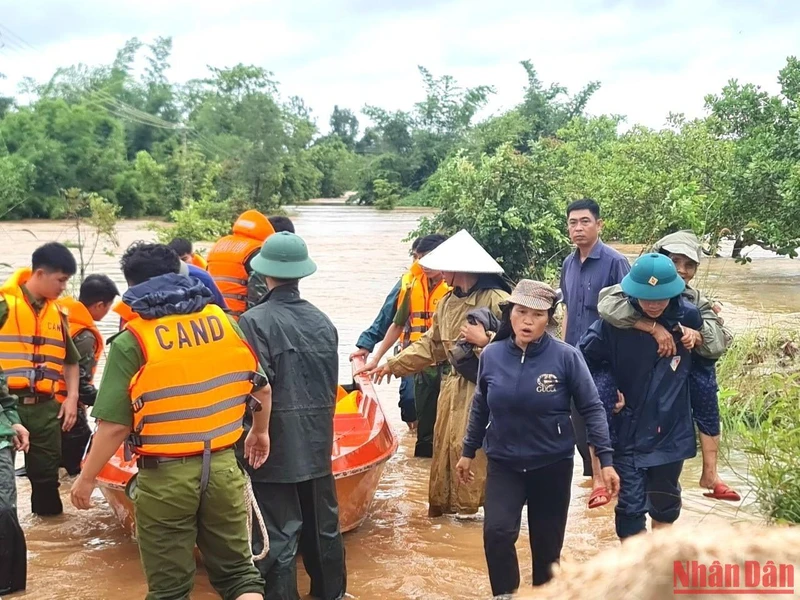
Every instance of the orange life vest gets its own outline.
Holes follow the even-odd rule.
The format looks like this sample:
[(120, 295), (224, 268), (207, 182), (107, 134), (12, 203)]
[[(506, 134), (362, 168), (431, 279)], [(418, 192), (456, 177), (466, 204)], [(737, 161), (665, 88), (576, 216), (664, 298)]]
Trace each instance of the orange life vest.
[(217, 284), (233, 317), (237, 319), (247, 308), (247, 294), (248, 272), (246, 268), (246, 262), (251, 255), (260, 249), (266, 239), (275, 232), (267, 217), (253, 209), (242, 214), (233, 226), (233, 233), (220, 239), (211, 249), (208, 254), (208, 270)]
[(190, 263), (195, 266), (204, 270), (208, 270), (208, 264), (206, 260), (199, 254), (193, 252)]
[(67, 312), (67, 316), (69, 327), (69, 335), (74, 340), (76, 336), (85, 331), (90, 331), (95, 338), (94, 364), (92, 372), (93, 377), (99, 360), (102, 356), (104, 347), (104, 340), (94, 320), (85, 305), (75, 298), (69, 297), (64, 297), (57, 301), (61, 308)]
[(177, 457), (197, 455), (232, 446), (242, 434), (246, 402), (251, 391), (258, 363), (249, 345), (239, 337), (223, 310), (215, 305), (207, 305), (201, 312), (183, 315), (176, 315), (150, 320), (136, 317), (127, 323), (125, 328), (137, 338), (146, 362), (132, 380), (129, 388), (134, 410), (133, 431), (129, 442), (138, 455)]
[(127, 322), (139, 316), (126, 304), (121, 300), (120, 300), (112, 307), (112, 311), (116, 313), (120, 316), (120, 321), (119, 328), (120, 332), (124, 327)]
[(429, 292), (427, 276), (422, 268), (416, 261), (401, 280), (401, 287), (397, 303), (398, 307), (402, 304), (406, 296), (410, 293), (409, 315), (400, 338), (401, 347), (405, 348), (420, 338), (432, 325), (433, 315), (440, 300), (450, 291), (450, 287), (442, 280)]
[(63, 315), (55, 301), (47, 300), (38, 314), (33, 308), (21, 287), (31, 276), (31, 269), (19, 269), (0, 287), (0, 292), (7, 303), (8, 315), (5, 323), (0, 331), (0, 366), (5, 374), (10, 392), (20, 394), (38, 394), (49, 396), (56, 394), (65, 385), (63, 372), (66, 355), (66, 344)]

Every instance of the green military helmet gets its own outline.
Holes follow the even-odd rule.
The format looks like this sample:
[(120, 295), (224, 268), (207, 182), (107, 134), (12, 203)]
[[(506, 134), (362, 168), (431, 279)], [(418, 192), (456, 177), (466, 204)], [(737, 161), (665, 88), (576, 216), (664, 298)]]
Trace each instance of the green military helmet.
[(294, 233), (286, 232), (279, 232), (269, 236), (262, 246), (258, 255), (254, 256), (250, 263), (251, 268), (261, 275), (279, 279), (299, 279), (312, 275), (317, 269), (316, 264), (309, 258), (307, 246), (303, 239)]
[(679, 276), (672, 260), (663, 254), (651, 253), (640, 256), (636, 261), (628, 274), (623, 278), (621, 285), (623, 292), (630, 297), (641, 300), (654, 301), (667, 300), (678, 296), (685, 290), (685, 283)]

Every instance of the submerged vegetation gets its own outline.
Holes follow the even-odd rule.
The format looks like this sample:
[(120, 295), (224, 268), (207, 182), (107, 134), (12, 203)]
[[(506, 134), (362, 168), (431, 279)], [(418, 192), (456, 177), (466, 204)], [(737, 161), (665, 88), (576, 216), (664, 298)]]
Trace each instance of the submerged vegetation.
[(726, 444), (744, 452), (747, 457), (751, 482), (759, 504), (768, 516), (778, 521), (800, 523), (800, 472), (798, 465), (800, 454), (800, 333), (769, 327), (744, 333), (735, 339), (731, 347), (718, 365), (721, 416)]

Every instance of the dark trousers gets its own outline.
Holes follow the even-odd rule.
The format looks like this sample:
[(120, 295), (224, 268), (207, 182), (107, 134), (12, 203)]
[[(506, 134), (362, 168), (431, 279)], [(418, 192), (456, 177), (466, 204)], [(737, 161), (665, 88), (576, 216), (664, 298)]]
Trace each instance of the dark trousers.
[(62, 455), (62, 461), (61, 465), (65, 468), (68, 474), (72, 476), (80, 474), (81, 470), (81, 462), (89, 440), (91, 436), (91, 430), (88, 423), (86, 410), (84, 406), (79, 404), (77, 415), (77, 419), (72, 429), (68, 432), (62, 431), (61, 435)]
[[(346, 570), (343, 540), (339, 527), (339, 513), (333, 474), (323, 477), (298, 483), (252, 483), (258, 505), (264, 517), (269, 537), (269, 551), (265, 559), (256, 564), (265, 581), (264, 600), (297, 600), (299, 596), (297, 586), (296, 557), (298, 552), (302, 555), (305, 569), (311, 580), (311, 595), (321, 600), (335, 600), (343, 597), (346, 590)], [(256, 555), (263, 549), (263, 543), (256, 527), (253, 536), (253, 550)]]
[(593, 474), (592, 462), (588, 444), (586, 425), (585, 421), (576, 408), (574, 400), (571, 400), (571, 418), (574, 430), (576, 443), (576, 447), (583, 461), (583, 475), (590, 478)]
[(615, 509), (615, 525), (618, 538), (623, 539), (646, 531), (646, 514), (650, 515), (652, 519), (660, 523), (674, 523), (680, 515), (682, 504), (679, 479), (683, 466), (683, 461), (651, 467), (635, 467), (631, 457), (614, 456), (614, 466), (620, 478), (620, 490), (617, 505)]
[(513, 471), (490, 459), (487, 472), (484, 527), (484, 547), (492, 591), (495, 596), (514, 592), (520, 586), (520, 573), (515, 544), (519, 536), (523, 506), (527, 501), (530, 542), (533, 559), (533, 585), (537, 586), (548, 582), (552, 578), (551, 565), (559, 562), (564, 539), (571, 494), (573, 459), (569, 458), (541, 468), (524, 472)]
[(399, 392), (399, 400), (398, 405), (401, 410), (401, 419), (406, 423), (412, 423), (417, 421), (414, 394), (414, 376), (401, 377)]
[(433, 454), (433, 445), (435, 421), (442, 375), (438, 367), (425, 369), (414, 377), (414, 394), (418, 425), (417, 432), (417, 437), (414, 456), (431, 458)]
[(8, 594), (25, 589), (26, 585), (27, 565), (27, 551), (24, 533), (19, 523), (17, 513), (17, 497), (15, 475), (15, 454), (12, 447), (8, 446), (0, 449), (0, 594)]

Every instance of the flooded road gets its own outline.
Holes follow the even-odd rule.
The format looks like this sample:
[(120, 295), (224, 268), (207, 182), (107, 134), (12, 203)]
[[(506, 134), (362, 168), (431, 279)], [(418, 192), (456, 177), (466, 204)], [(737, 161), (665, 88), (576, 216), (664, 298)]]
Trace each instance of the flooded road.
[[(388, 464), (368, 519), (358, 531), (346, 535), (349, 597), (364, 600), (487, 598), (491, 596), (484, 562), (481, 523), (427, 518), (427, 485), (429, 460), (413, 458), (413, 439), (400, 419), (396, 382), (378, 387), (382, 403), (401, 440), (400, 449)], [(401, 241), (414, 227), (421, 213), (413, 211), (380, 212), (369, 208), (334, 206), (308, 206), (299, 208), (293, 219), (319, 266), (318, 273), (301, 283), (301, 292), (330, 316), (340, 334), (340, 382), (349, 380), (348, 356), (359, 333), (370, 324), (391, 287), (409, 264), (408, 243)], [(143, 598), (146, 591), (136, 544), (126, 537), (99, 492), (95, 492), (95, 508), (79, 513), (69, 503), (69, 479), (64, 478), (61, 489), (66, 511), (62, 517), (45, 520), (29, 514), (29, 487), (26, 479), (18, 479), (20, 516), (28, 540), (29, 564), (28, 591), (11, 597), (41, 600)], [(743, 267), (727, 259), (707, 260), (702, 273), (726, 307), (729, 323), (738, 329), (777, 318), (782, 313), (800, 313), (800, 263), (786, 259), (757, 260)], [(613, 509), (608, 506), (590, 511), (586, 507), (590, 491), (576, 464), (571, 508), (564, 550), (565, 560), (582, 561), (605, 548), (617, 544), (613, 526)], [(684, 470), (685, 510), (677, 526), (688, 530), (704, 520), (759, 519), (749, 494), (741, 506), (705, 499), (697, 485), (700, 472), (699, 460), (692, 460)], [(43, 241), (75, 239), (64, 223), (0, 224), (0, 233), (7, 242), (0, 262), (21, 266), (28, 265), (32, 250)], [(125, 222), (119, 226), (121, 250), (134, 240), (153, 238), (143, 222)], [(119, 249), (115, 258), (98, 251), (90, 271), (107, 273), (124, 288), (118, 266)], [(746, 462), (739, 458), (721, 466), (722, 476), (747, 495), (747, 488), (734, 473), (746, 475)], [(523, 531), (518, 545), (523, 577), (529, 579), (530, 554), (523, 515)], [(217, 599), (201, 569), (192, 598)], [(116, 319), (110, 317), (101, 325), (105, 334), (116, 332)], [(308, 590), (304, 572), (300, 590)], [(3, 279), (9, 272), (8, 267), (0, 267)]]

